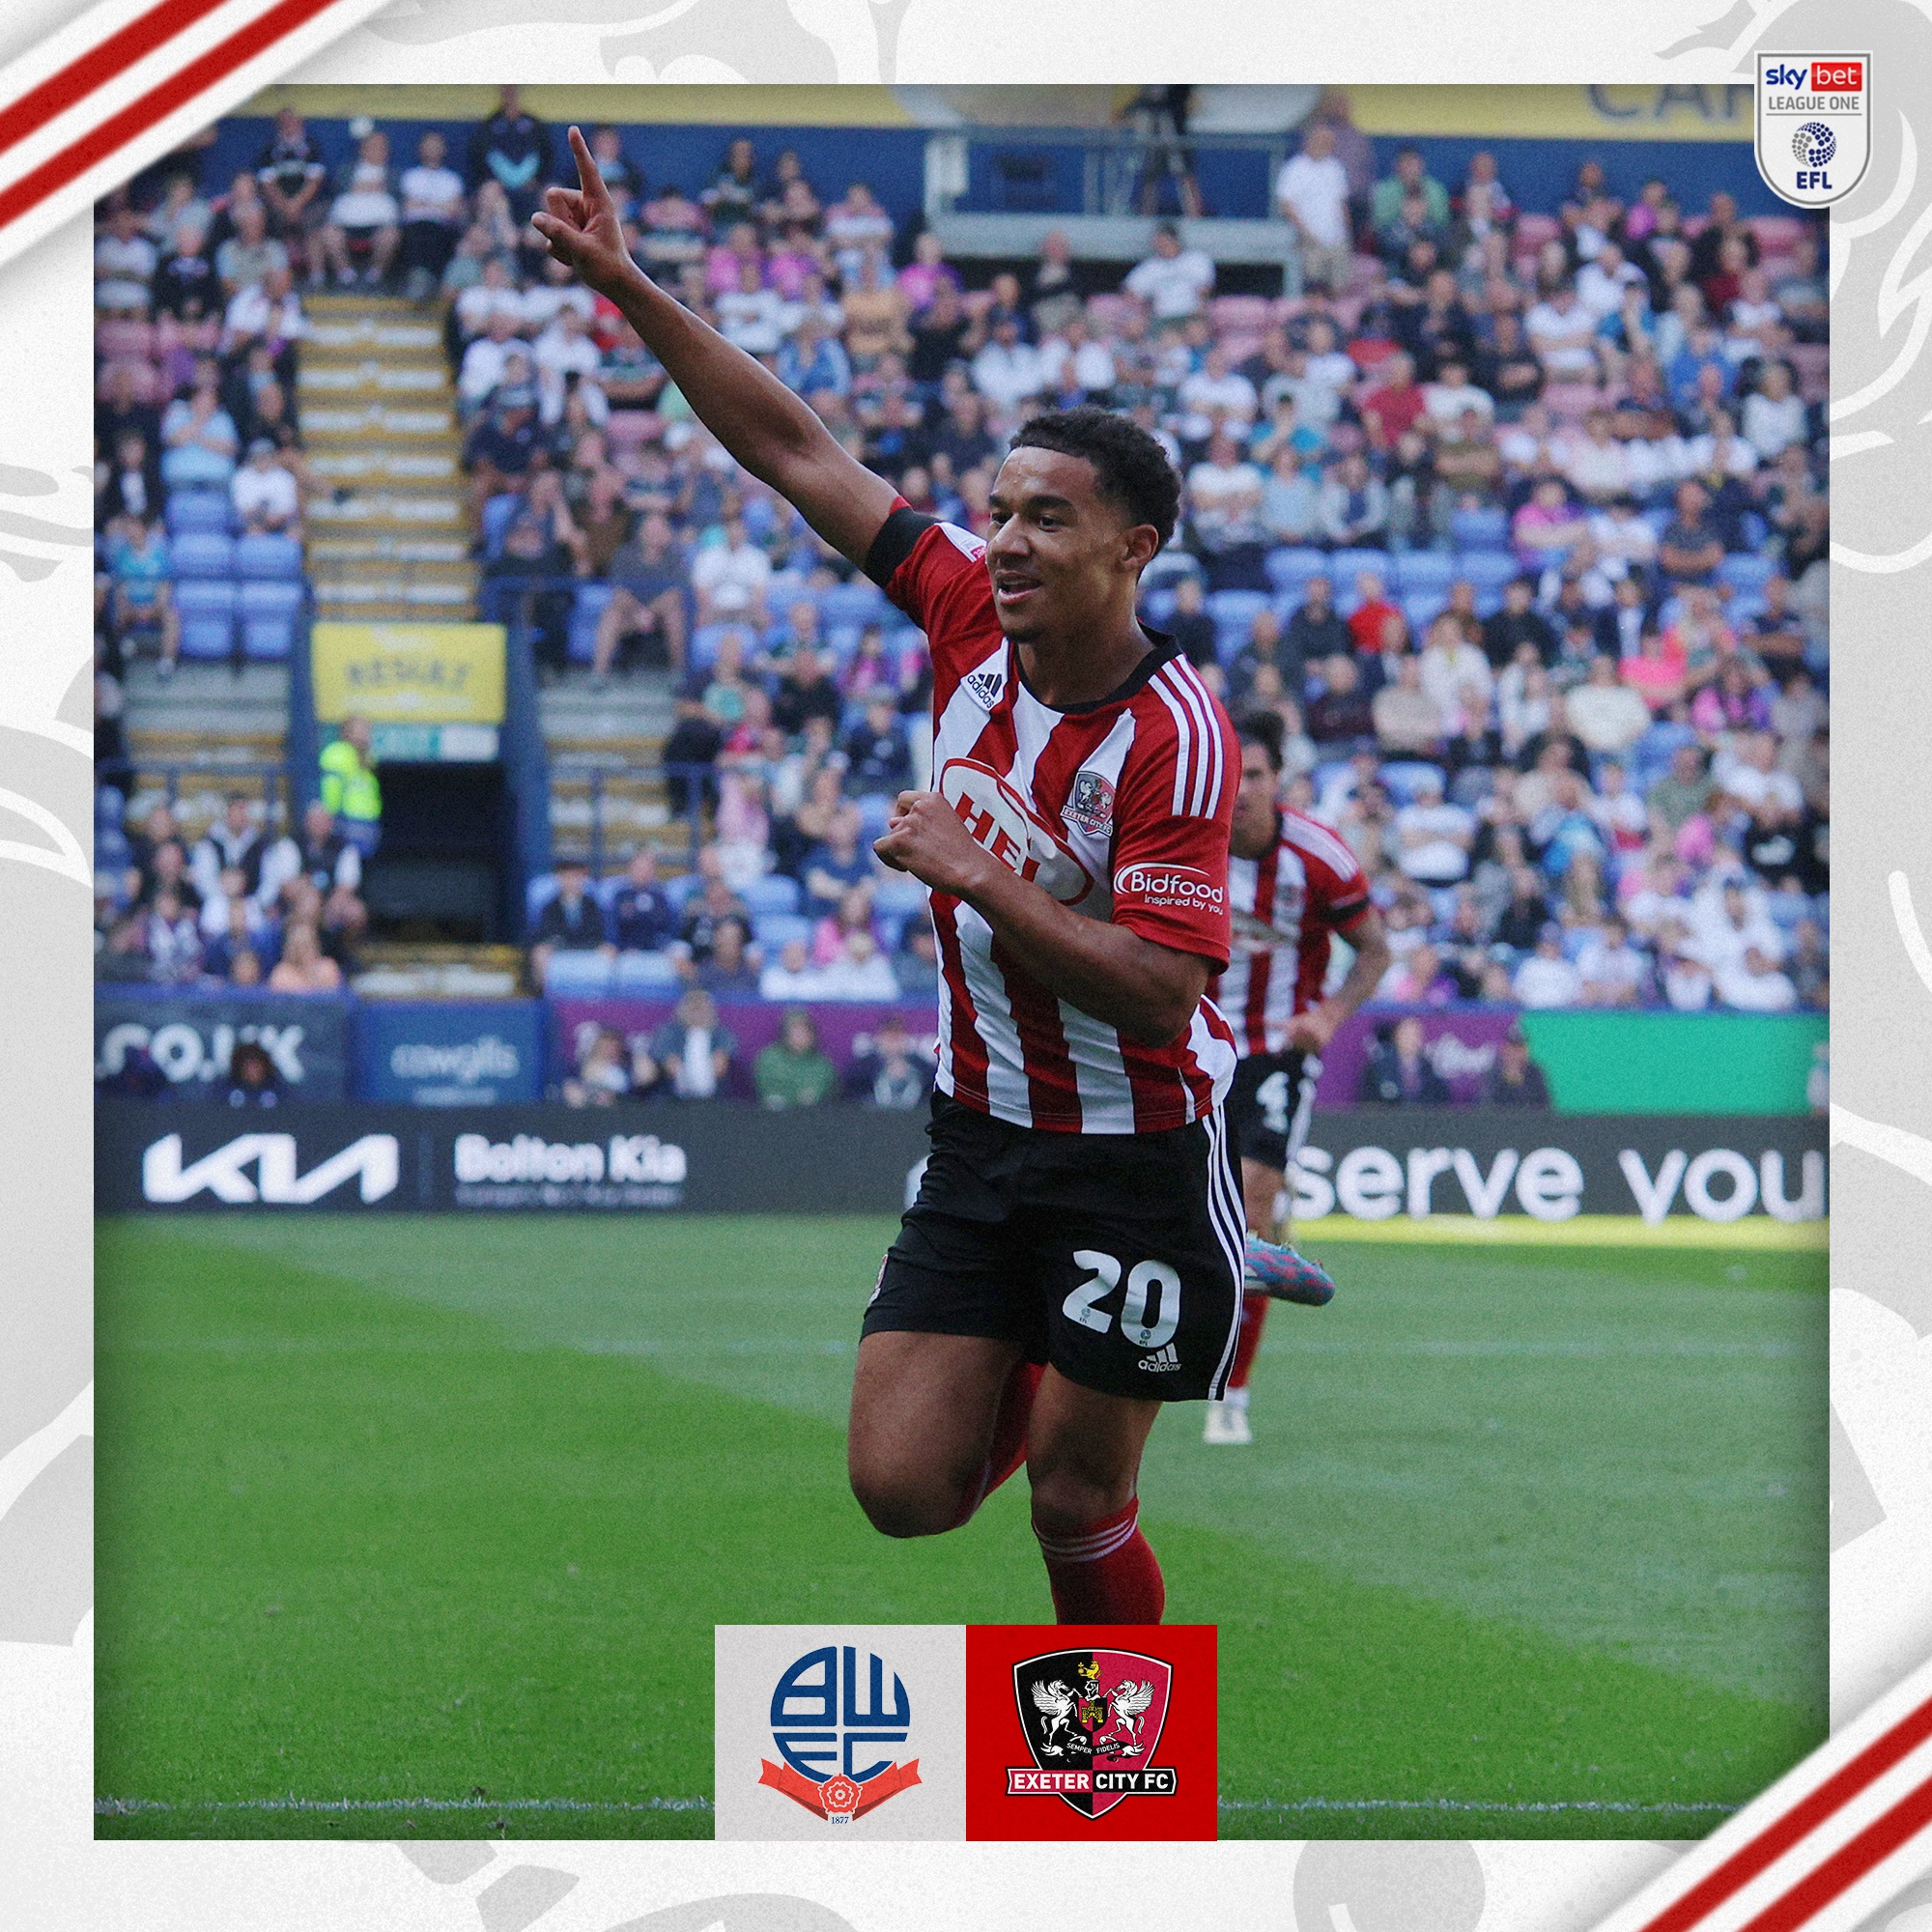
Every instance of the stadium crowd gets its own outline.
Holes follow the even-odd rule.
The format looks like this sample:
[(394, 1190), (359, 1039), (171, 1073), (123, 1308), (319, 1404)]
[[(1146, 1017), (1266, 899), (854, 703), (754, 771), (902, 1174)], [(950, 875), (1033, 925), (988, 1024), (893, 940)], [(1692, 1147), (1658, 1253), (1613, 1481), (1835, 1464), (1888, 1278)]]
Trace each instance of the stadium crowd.
[[(1287, 239), (1283, 296), (1217, 295), (1215, 263), (1168, 227), (1124, 275), (1050, 236), (1030, 264), (969, 275), (924, 232), (904, 232), (864, 180), (812, 180), (794, 150), (738, 138), (706, 183), (649, 180), (620, 128), (593, 136), (639, 262), (810, 402), (843, 442), (915, 505), (980, 532), (1005, 439), (1033, 410), (1095, 402), (1128, 412), (1165, 444), (1184, 481), (1182, 529), (1147, 575), (1147, 619), (1175, 636), (1234, 711), (1273, 710), (1287, 730), (1286, 800), (1330, 822), (1364, 863), (1397, 949), (1383, 999), (1781, 1011), (1826, 1004), (1829, 792), (1822, 231), (1795, 217), (1743, 218), (1726, 193), (1686, 210), (1661, 178), (1622, 200), (1591, 158), (1553, 213), (1523, 212), (1491, 154), (1444, 183), (1410, 146), (1376, 161), (1331, 95), (1274, 185)], [(489, 609), (530, 627), (545, 674), (607, 680), (642, 666), (673, 675), (678, 716), (663, 756), (673, 805), (698, 831), (694, 869), (664, 880), (648, 848), (602, 881), (569, 866), (532, 892), (532, 976), (553, 992), (628, 986), (790, 1001), (929, 994), (932, 948), (916, 892), (868, 852), (893, 792), (926, 779), (928, 673), (918, 632), (720, 449), (612, 306), (571, 283), (524, 222), (562, 146), (507, 90), (455, 169), (437, 131), (399, 175), (381, 128), (361, 128), (341, 192), (251, 215), (224, 212), (242, 248), (284, 250), (261, 271), (271, 316), (298, 311), (290, 279), (373, 279), (443, 303)], [(191, 425), (274, 388), (272, 345), (237, 336), (226, 378), (177, 353)], [(309, 136), (285, 115), (277, 181), (292, 183)], [(102, 245), (142, 223), (110, 209)]]

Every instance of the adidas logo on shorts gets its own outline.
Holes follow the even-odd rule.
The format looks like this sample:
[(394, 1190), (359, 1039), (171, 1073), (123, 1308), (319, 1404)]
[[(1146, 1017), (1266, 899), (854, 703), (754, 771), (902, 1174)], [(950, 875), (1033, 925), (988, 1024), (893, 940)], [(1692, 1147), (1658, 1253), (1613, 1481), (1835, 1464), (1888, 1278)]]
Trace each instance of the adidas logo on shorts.
[(1179, 1372), (1181, 1367), (1175, 1346), (1172, 1341), (1161, 1349), (1142, 1358), (1137, 1365), (1141, 1370), (1151, 1372)]

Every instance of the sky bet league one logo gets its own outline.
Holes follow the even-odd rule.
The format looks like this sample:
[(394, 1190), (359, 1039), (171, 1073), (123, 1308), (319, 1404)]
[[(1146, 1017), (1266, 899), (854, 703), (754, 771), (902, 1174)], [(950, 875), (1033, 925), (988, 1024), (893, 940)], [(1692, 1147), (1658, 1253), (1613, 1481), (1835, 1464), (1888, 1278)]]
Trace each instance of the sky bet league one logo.
[(863, 1668), (855, 1646), (825, 1645), (797, 1658), (782, 1673), (770, 1699), (770, 1723), (781, 1765), (761, 1759), (759, 1780), (835, 1826), (847, 1826), (897, 1793), (921, 1783), (917, 1759), (897, 1764), (886, 1747), (907, 1741), (912, 1710), (902, 1680), (893, 1672), (890, 1697), (885, 1690), (887, 1667), (877, 1654), (867, 1654)]
[(1870, 57), (1863, 54), (1759, 54), (1757, 58), (1755, 150), (1760, 175), (1778, 196), (1799, 207), (1818, 210), (1839, 201), (1857, 186), (1866, 168), (1870, 144)]

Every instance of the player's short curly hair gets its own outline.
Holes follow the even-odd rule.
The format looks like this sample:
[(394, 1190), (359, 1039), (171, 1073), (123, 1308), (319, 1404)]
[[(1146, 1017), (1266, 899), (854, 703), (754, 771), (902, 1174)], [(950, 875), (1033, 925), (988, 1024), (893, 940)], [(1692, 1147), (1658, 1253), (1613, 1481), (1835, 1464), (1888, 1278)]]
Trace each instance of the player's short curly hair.
[(1285, 735), (1283, 720), (1279, 714), (1271, 711), (1256, 711), (1245, 715), (1236, 722), (1236, 740), (1243, 745), (1253, 743), (1263, 748), (1271, 769), (1278, 774), (1283, 768), (1285, 760)]
[(1135, 524), (1152, 525), (1163, 547), (1172, 537), (1179, 516), (1180, 481), (1162, 445), (1152, 436), (1126, 417), (1096, 407), (1087, 406), (1039, 413), (1025, 422), (1011, 440), (1011, 448), (1036, 447), (1085, 459), (1094, 467), (1100, 493), (1123, 510)]

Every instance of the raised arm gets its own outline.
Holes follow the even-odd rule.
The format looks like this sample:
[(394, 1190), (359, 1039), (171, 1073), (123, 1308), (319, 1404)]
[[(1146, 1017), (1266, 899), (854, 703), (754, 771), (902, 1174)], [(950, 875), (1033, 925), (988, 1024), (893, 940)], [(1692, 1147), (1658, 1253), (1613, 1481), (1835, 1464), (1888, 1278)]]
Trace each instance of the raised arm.
[(752, 356), (733, 346), (647, 277), (631, 259), (611, 197), (578, 128), (572, 125), (568, 136), (581, 182), (578, 190), (551, 186), (533, 222), (554, 258), (568, 265), (585, 285), (612, 300), (665, 368), (696, 413), (738, 463), (792, 503), (826, 542), (862, 566), (895, 499), (893, 486), (864, 468), (839, 445), (810, 407)]

